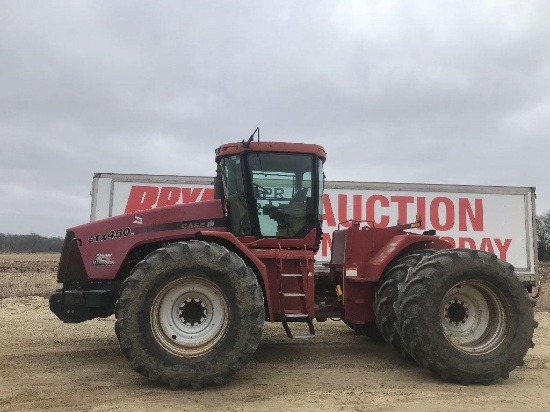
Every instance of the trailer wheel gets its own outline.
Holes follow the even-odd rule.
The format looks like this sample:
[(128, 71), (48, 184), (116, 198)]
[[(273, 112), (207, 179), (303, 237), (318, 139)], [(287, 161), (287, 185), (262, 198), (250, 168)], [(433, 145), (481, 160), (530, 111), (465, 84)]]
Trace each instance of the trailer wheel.
[(173, 388), (188, 386), (198, 389), (203, 385), (212, 383), (221, 384), (246, 364), (255, 352), (261, 337), (264, 319), (263, 294), (254, 274), (241, 258), (220, 245), (193, 240), (173, 244), (153, 252), (137, 265), (130, 276), (125, 280), (115, 310), (116, 318), (115, 329), (122, 353), (130, 360), (135, 370), (153, 381), (168, 385)]
[(506, 379), (513, 369), (524, 364), (523, 360), (529, 348), (534, 347), (532, 339), (534, 329), (537, 325), (533, 313), (534, 301), (515, 275), (512, 265), (498, 259), (492, 254), (473, 250), (455, 249), (438, 253), (428, 258), (409, 272), (403, 285), (399, 289), (398, 299), (395, 305), (399, 331), (413, 358), (420, 364), (443, 378), (466, 384), (488, 384), (500, 378)]
[(426, 250), (416, 251), (399, 259), (385, 271), (382, 275), (375, 294), (374, 310), (376, 317), (376, 323), (381, 334), (386, 341), (399, 353), (406, 358), (411, 359), (396, 326), (397, 319), (394, 308), (394, 304), (397, 299), (398, 293), (398, 287), (405, 279), (410, 268), (415, 267), (425, 257), (433, 254), (436, 250), (430, 250)]

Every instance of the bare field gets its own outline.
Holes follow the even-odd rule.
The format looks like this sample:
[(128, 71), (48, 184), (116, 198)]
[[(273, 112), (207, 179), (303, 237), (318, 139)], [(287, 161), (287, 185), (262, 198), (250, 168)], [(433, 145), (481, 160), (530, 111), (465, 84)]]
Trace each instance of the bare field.
[(48, 296), (56, 289), (56, 276), (60, 255), (59, 253), (53, 253), (41, 254), (0, 254), (0, 298), (12, 297), (35, 296)]
[[(356, 335), (340, 322), (317, 323), (317, 338), (306, 341), (292, 341), (286, 338), (280, 324), (267, 324), (260, 346), (251, 363), (235, 375), (228, 384), (199, 391), (185, 390), (172, 391), (153, 384), (133, 371), (125, 358), (120, 354), (113, 328), (114, 318), (95, 320), (75, 325), (61, 323), (49, 310), (47, 300), (40, 296), (0, 298), (0, 411), (127, 411), (169, 410), (180, 411), (314, 411), (336, 410), (367, 411), (435, 411), (458, 410), (487, 411), (548, 410), (550, 398), (550, 313), (540, 310), (549, 306), (544, 287), (536, 316), (540, 324), (535, 335), (535, 348), (528, 352), (525, 366), (512, 373), (509, 379), (489, 386), (463, 386), (442, 381), (423, 369), (403, 359), (388, 346), (375, 344), (366, 338)], [(59, 254), (46, 255), (0, 255), (0, 290), (6, 295), (24, 296), (28, 294), (48, 295), (55, 287), (55, 276)], [(546, 265), (540, 268), (546, 272), (545, 283), (550, 266)]]

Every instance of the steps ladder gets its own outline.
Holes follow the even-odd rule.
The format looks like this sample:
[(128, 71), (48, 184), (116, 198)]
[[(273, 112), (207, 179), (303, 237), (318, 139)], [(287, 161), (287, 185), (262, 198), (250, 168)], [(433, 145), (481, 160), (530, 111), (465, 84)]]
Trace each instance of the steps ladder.
[[(307, 310), (306, 293), (306, 284), (308, 274), (294, 273), (282, 273), (283, 262), (281, 257), (278, 265), (280, 280), (279, 286), (280, 298), (280, 306), (282, 310), (282, 325), (288, 337), (292, 339), (306, 339), (315, 337), (315, 331), (312, 319), (309, 315)], [(308, 333), (300, 334), (293, 334), (289, 326), (290, 322), (295, 322), (306, 323), (308, 327)], [(291, 291), (287, 290), (289, 281), (293, 279), (299, 279), (299, 291)], [(289, 305), (289, 300), (296, 302), (297, 298), (300, 302), (299, 306), (302, 310), (298, 311), (296, 309), (297, 304), (293, 305), (294, 309), (288, 309)], [(307, 268), (307, 259), (306, 266)]]

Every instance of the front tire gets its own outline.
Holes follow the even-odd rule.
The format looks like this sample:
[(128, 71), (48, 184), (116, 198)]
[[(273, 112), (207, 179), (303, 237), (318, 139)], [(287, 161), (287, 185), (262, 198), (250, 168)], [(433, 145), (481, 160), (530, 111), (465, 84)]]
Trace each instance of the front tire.
[(220, 245), (194, 240), (172, 244), (153, 252), (137, 265), (130, 276), (124, 282), (115, 312), (117, 318), (115, 328), (122, 352), (131, 362), (133, 369), (152, 380), (173, 387), (190, 386), (196, 389), (211, 383), (221, 384), (248, 362), (254, 353), (260, 341), (265, 316), (262, 291), (253, 272), (239, 256)]
[(514, 273), (512, 265), (498, 259), (492, 254), (475, 250), (456, 249), (440, 252), (426, 259), (409, 273), (399, 292), (395, 306), (399, 332), (411, 355), (417, 362), (443, 378), (466, 384), (488, 384), (500, 378), (506, 379), (511, 371), (522, 364), (528, 349), (533, 347), (532, 337), (536, 324), (533, 311), (534, 302)]

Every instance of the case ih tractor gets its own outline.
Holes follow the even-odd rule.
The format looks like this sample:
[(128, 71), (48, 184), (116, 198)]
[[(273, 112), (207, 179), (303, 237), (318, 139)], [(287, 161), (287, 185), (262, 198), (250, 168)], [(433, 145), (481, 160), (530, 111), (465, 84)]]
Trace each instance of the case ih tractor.
[[(314, 322), (339, 318), (357, 332), (386, 340), (399, 352), (444, 378), (467, 384), (487, 384), (508, 374), (521, 364), (530, 346), (536, 324), (533, 314), (534, 301), (527, 292), (531, 286), (520, 283), (511, 265), (486, 252), (454, 248), (431, 232), (407, 231), (419, 227), (421, 221), (382, 229), (368, 222), (351, 221), (333, 233), (332, 259), (322, 271), (315, 272), (314, 257), (321, 240), (322, 209), (325, 151), (321, 146), (310, 144), (259, 142), (250, 140), (221, 146), (216, 151), (215, 200), (172, 206), (108, 218), (68, 229), (58, 271), (58, 290), (50, 297), (50, 309), (64, 322), (74, 323), (116, 314), (115, 330), (122, 352), (138, 373), (173, 388), (223, 383), (251, 359), (260, 341), (264, 322), (281, 322), (289, 338), (314, 337)], [(298, 321), (307, 333), (295, 334)]]

